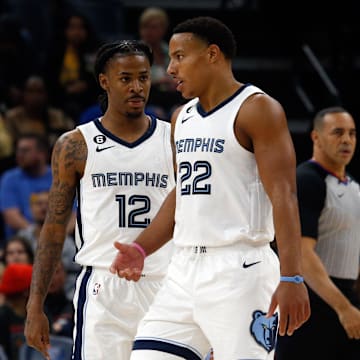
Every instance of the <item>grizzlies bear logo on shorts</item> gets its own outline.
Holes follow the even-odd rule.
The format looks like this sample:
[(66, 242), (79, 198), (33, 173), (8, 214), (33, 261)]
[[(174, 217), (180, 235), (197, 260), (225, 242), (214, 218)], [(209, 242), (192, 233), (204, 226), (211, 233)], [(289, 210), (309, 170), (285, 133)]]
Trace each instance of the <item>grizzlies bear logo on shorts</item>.
[(251, 333), (257, 343), (267, 350), (268, 354), (272, 350), (273, 350), (275, 346), (276, 338), (278, 323), (278, 315), (277, 313), (273, 316), (269, 318), (264, 317), (267, 314), (259, 310), (253, 311), (253, 319), (250, 327)]

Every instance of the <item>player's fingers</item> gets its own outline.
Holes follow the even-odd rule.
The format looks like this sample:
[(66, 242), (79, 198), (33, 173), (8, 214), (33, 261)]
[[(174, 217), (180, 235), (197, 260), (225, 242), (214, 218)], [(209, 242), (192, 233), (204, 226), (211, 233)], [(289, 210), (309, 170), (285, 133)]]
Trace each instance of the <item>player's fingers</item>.
[(286, 330), (288, 325), (288, 316), (287, 312), (285, 315), (282, 311), (280, 314), (279, 328), (278, 333), (279, 331), (279, 335), (284, 336), (286, 334)]
[(268, 309), (268, 311), (266, 315), (266, 317), (271, 317), (275, 313), (277, 305), (277, 302), (272, 299), (272, 300)]
[(141, 273), (139, 270), (140, 269), (132, 269), (126, 268), (128, 269), (120, 270), (117, 272), (119, 277), (125, 278), (128, 280), (138, 281), (140, 279)]
[(116, 268), (114, 262), (113, 262), (110, 267), (109, 269), (112, 274), (116, 274), (117, 270), (116, 272)]
[(114, 247), (120, 251), (125, 252), (126, 252), (126, 247), (122, 244), (119, 242), (115, 241), (114, 243)]

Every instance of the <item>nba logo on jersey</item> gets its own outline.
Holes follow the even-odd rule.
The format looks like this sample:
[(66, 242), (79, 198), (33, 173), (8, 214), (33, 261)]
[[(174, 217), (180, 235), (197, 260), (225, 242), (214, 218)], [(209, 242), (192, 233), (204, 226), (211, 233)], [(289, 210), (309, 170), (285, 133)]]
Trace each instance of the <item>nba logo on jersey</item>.
[(278, 313), (269, 318), (267, 318), (265, 313), (259, 310), (253, 311), (253, 319), (250, 327), (252, 336), (253, 336), (257, 343), (267, 350), (268, 354), (275, 346), (276, 337), (278, 322)]
[(94, 287), (92, 293), (94, 295), (98, 295), (101, 285), (102, 284), (96, 283), (95, 282)]

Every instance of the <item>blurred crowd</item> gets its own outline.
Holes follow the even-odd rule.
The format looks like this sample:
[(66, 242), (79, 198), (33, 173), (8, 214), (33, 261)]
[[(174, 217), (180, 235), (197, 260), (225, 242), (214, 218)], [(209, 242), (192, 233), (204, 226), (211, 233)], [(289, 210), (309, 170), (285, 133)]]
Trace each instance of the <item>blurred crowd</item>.
[[(103, 43), (117, 39), (142, 39), (152, 46), (154, 57), (152, 73), (153, 86), (146, 111), (163, 119), (169, 121), (172, 109), (182, 101), (166, 71), (168, 60), (167, 38), (169, 23), (168, 14), (162, 9), (153, 7), (144, 9), (139, 19), (138, 32), (133, 34), (97, 32), (95, 24), (75, 5), (80, 2), (48, 2), (52, 4), (62, 3), (62, 6), (40, 7), (42, 1), (35, 1), (31, 9), (24, 2), (8, 1), (0, 9), (0, 249), (0, 350), (10, 359), (18, 359), (20, 347), (24, 344), (24, 324), (33, 262), (40, 231), (46, 215), (48, 203), (48, 193), (52, 182), (51, 165), (51, 155), (54, 144), (61, 134), (102, 115), (102, 111), (98, 103), (99, 89), (93, 73), (93, 68), (96, 52)], [(68, 225), (68, 231), (63, 251), (62, 262), (58, 264), (45, 304), (48, 314), (52, 334), (72, 337), (73, 294), (75, 282), (79, 267), (74, 261), (76, 250), (74, 235), (76, 212), (75, 202), (73, 215)], [(23, 9), (32, 20), (26, 23), (16, 7), (10, 4), (23, 4)]]

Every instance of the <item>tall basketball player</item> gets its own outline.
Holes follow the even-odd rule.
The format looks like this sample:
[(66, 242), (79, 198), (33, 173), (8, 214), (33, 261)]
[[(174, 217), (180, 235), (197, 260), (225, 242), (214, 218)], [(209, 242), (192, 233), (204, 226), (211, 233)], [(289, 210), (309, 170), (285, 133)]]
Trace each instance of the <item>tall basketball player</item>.
[(152, 63), (152, 54), (150, 48), (142, 42), (132, 41), (121, 41), (104, 45), (99, 49), (95, 65), (95, 74), (105, 95), (103, 104), (106, 109), (104, 116), (64, 134), (57, 142), (52, 157), (53, 182), (50, 194), (50, 202), (46, 221), (42, 229), (34, 267), (25, 333), (28, 344), (41, 352), (48, 359), (49, 331), (48, 322), (43, 311), (43, 304), (54, 269), (60, 257), (65, 235), (65, 229), (76, 194), (78, 209), (76, 232), (76, 243), (78, 251), (74, 260), (83, 267), (77, 280), (74, 298), (75, 318), (73, 360), (128, 359), (138, 324), (148, 308), (160, 286), (168, 265), (172, 249), (170, 244), (147, 258), (141, 276), (141, 280), (135, 284), (119, 278), (108, 271), (116, 252), (113, 244), (115, 240), (130, 244), (142, 230), (148, 226), (165, 198), (175, 185), (174, 171), (170, 141), (170, 123), (145, 115), (144, 109), (150, 92), (150, 67)]
[[(296, 194), (295, 169), (295, 154), (283, 108), (277, 101), (255, 86), (238, 82), (232, 72), (231, 61), (236, 49), (233, 34), (223, 23), (214, 18), (198, 17), (184, 22), (175, 27), (169, 44), (170, 62), (168, 71), (174, 78), (183, 97), (190, 100), (173, 115), (173, 147), (176, 153), (177, 179), (176, 189), (170, 193), (152, 224), (136, 239), (136, 248), (121, 243), (116, 245), (120, 252), (114, 260), (111, 270), (120, 276), (130, 280), (139, 280), (144, 258), (138, 248), (142, 247), (145, 254), (149, 255), (173, 236), (176, 249), (164, 285), (158, 293), (154, 302), (140, 324), (131, 358), (138, 360), (202, 359), (211, 345), (215, 360), (273, 359), (278, 324), (280, 334), (291, 334), (308, 319), (310, 312), (308, 293), (302, 279), (299, 217)], [(279, 259), (270, 247), (275, 235), (278, 243)]]

